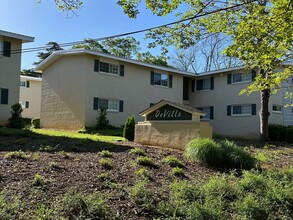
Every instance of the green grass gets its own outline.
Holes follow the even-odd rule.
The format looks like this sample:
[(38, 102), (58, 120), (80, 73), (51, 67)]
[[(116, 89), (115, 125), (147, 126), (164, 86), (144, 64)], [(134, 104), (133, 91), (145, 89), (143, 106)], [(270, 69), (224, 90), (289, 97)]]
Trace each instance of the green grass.
[(108, 170), (111, 170), (113, 167), (113, 163), (111, 159), (109, 158), (102, 158), (99, 160), (99, 164), (104, 168)]
[(171, 155), (167, 156), (161, 161), (171, 166), (172, 167), (184, 167), (183, 163), (178, 159), (175, 157)]
[(270, 159), (270, 155), (269, 157), (268, 153), (264, 152), (259, 152), (255, 157), (256, 159), (262, 162), (268, 162)]
[(101, 157), (106, 157), (111, 158), (113, 155), (113, 153), (107, 150), (104, 150), (100, 152)]
[(148, 167), (154, 168), (158, 168), (160, 166), (154, 162), (150, 157), (145, 156), (141, 156), (136, 159), (137, 164)]
[(138, 147), (136, 147), (132, 149), (131, 148), (130, 153), (133, 154), (141, 156), (145, 156), (146, 154), (144, 150)]
[(108, 136), (104, 136), (93, 134), (84, 134), (76, 132), (64, 131), (51, 130), (43, 129), (32, 129), (31, 131), (36, 134), (51, 136), (58, 137), (63, 137), (81, 139), (86, 139), (94, 141), (109, 142), (115, 142), (119, 140), (126, 140), (122, 137)]
[(184, 173), (183, 169), (179, 167), (174, 167), (171, 171), (171, 173), (175, 176), (180, 177), (184, 177), (185, 176)]
[(30, 155), (25, 153), (26, 152), (20, 151), (15, 151), (7, 153), (4, 156), (4, 158), (15, 159), (20, 159), (25, 160), (30, 158)]

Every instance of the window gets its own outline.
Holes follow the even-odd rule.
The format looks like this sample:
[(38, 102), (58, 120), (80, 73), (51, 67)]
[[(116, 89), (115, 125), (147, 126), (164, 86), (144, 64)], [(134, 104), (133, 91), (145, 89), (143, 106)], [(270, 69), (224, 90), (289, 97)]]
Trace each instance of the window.
[(204, 116), (200, 116), (201, 120), (209, 120), (214, 119), (214, 111), (213, 106), (209, 106), (211, 107), (198, 107), (197, 109), (201, 111), (207, 115)]
[(104, 108), (108, 110), (109, 111), (123, 112), (123, 101), (121, 100), (113, 99), (95, 98), (94, 99), (94, 105), (93, 109), (96, 110), (101, 109), (99, 108)]
[(29, 101), (22, 101), (24, 102), (20, 102), (21, 105), (23, 109), (28, 108), (29, 108)]
[(256, 104), (243, 104), (239, 105), (228, 105), (227, 108), (227, 115), (230, 116), (241, 116), (256, 115)]
[(5, 41), (3, 43), (3, 48), (2, 46), (3, 50), (3, 56), (8, 57), (12, 56), (11, 55), (11, 42)]
[(282, 113), (282, 106), (280, 105), (273, 105), (272, 107), (272, 111), (278, 113)]
[(211, 78), (199, 80), (196, 81), (196, 89), (197, 91), (206, 90), (213, 90), (214, 88), (214, 77), (211, 77)]
[(251, 82), (252, 80), (252, 74), (250, 73), (236, 73), (232, 75), (232, 83), (248, 82)]
[(124, 76), (124, 65), (113, 64), (99, 61), (100, 60), (95, 60), (94, 71), (97, 72), (107, 73), (115, 75)]
[(154, 71), (151, 71), (151, 85), (157, 85), (159, 86), (172, 88), (172, 79), (173, 79), (172, 75), (168, 74), (155, 73)]
[(0, 88), (0, 104), (8, 104), (8, 102), (9, 90), (7, 89)]
[(24, 81), (20, 81), (20, 87), (26, 87), (26, 82)]

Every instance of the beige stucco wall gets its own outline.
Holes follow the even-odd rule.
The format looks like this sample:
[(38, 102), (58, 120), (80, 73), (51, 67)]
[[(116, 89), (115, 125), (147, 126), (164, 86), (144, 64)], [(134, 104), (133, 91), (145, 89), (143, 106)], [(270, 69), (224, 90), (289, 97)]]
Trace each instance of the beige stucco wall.
[[(106, 62), (120, 64), (124, 65), (124, 77), (94, 72), (94, 60), (98, 57), (91, 56), (87, 56), (86, 83), (85, 87), (86, 89), (86, 126), (94, 126), (96, 123), (96, 119), (98, 115), (98, 111), (93, 109), (93, 99), (94, 97), (110, 99), (118, 99), (124, 101), (124, 112), (108, 112), (107, 116), (111, 124), (115, 126), (120, 126), (124, 124), (128, 116), (135, 114), (136, 121), (141, 121), (145, 120), (138, 113), (149, 107), (151, 103), (155, 103), (163, 99), (179, 102), (182, 103), (183, 85), (183, 76), (173, 73), (169, 73), (173, 75), (173, 84), (172, 88), (166, 88), (158, 86), (150, 85), (150, 73), (153, 69), (137, 65), (106, 59), (101, 57), (100, 60)], [(158, 70), (159, 73), (168, 73)]]
[(143, 144), (153, 145), (184, 150), (187, 143), (193, 139), (201, 137), (212, 137), (212, 128), (207, 123), (191, 122), (173, 122), (170, 121), (166, 122), (145, 122), (136, 124), (135, 129), (135, 142)]
[[(227, 84), (227, 74), (236, 72), (229, 72), (227, 73), (211, 75), (214, 77), (214, 90), (200, 91), (190, 92), (190, 105), (194, 107), (199, 107), (214, 106), (214, 119), (207, 121), (212, 125), (214, 134), (217, 134), (227, 136), (240, 136), (246, 138), (258, 138), (260, 134), (259, 117), (258, 113), (260, 109), (260, 93), (258, 92), (253, 93), (248, 96), (246, 95), (239, 95), (239, 92), (250, 84), (248, 83)], [(227, 116), (227, 105), (236, 105), (239, 104), (256, 104), (256, 115), (248, 116)], [(271, 113), (270, 123), (275, 123), (282, 124), (283, 121), (282, 114), (272, 113), (272, 105), (275, 104), (282, 105), (283, 101), (282, 96), (282, 92), (278, 92), (278, 93), (270, 97), (269, 109)], [(208, 78), (211, 76), (197, 77), (196, 79), (201, 79)]]
[[(5, 57), (1, 55), (0, 56), (0, 88), (9, 89), (8, 104), (9, 105), (6, 105), (0, 104), (0, 124), (2, 125), (7, 123), (7, 120), (10, 116), (11, 105), (18, 103), (19, 97), (19, 80), (21, 60), (21, 53), (17, 53), (15, 54), (11, 54), (11, 57)], [(21, 40), (14, 39), (0, 36), (0, 42), (7, 41), (11, 42), (11, 50), (17, 50), (21, 49), (22, 44)]]
[(49, 128), (68, 129), (78, 129), (84, 126), (85, 118), (85, 71), (87, 62), (84, 56), (67, 56), (59, 59), (52, 65), (43, 70), (41, 101), (41, 127)]
[(40, 117), (41, 99), (41, 88), (42, 82), (40, 78), (35, 79), (32, 77), (21, 76), (20, 79), (21, 81), (30, 82), (30, 84), (29, 88), (25, 87), (20, 87), (20, 95), (19, 100), (20, 102), (24, 102), (28, 101), (29, 103), (29, 108), (23, 108), (22, 116), (24, 117), (31, 118)]

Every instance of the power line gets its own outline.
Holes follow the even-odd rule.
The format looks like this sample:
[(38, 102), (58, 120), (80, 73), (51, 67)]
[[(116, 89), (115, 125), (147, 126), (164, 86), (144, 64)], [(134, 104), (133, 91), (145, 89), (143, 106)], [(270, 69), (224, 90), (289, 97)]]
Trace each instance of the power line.
[[(251, 1), (223, 8), (221, 8), (208, 12), (201, 14), (199, 14), (203, 11), (201, 10), (195, 15), (191, 17), (187, 18), (177, 21), (171, 22), (166, 24), (153, 27), (125, 33), (114, 35), (99, 38), (93, 39), (91, 40), (98, 41), (120, 37), (122, 37), (126, 36), (140, 33), (153, 30), (156, 29), (169, 26), (180, 23), (195, 19), (223, 11), (227, 11), (248, 4), (249, 4), (254, 2), (258, 0), (251, 0)], [(38, 47), (28, 48), (20, 50), (19, 49), (13, 50), (11, 50), (11, 54), (25, 53), (32, 52), (40, 51), (45, 49), (50, 48), (49, 44), (48, 46), (44, 46)], [(87, 41), (84, 40), (80, 41), (70, 42), (59, 44), (60, 47), (64, 47), (73, 46), (73, 45), (87, 43), (85, 42)]]

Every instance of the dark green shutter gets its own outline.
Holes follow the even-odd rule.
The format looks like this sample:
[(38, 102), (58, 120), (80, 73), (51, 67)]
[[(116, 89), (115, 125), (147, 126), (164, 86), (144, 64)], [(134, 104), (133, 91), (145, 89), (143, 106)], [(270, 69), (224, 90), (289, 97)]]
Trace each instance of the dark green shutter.
[(172, 88), (172, 84), (173, 76), (171, 75), (169, 75), (169, 88)]
[(29, 108), (29, 101), (26, 101), (25, 104), (25, 108)]
[(210, 80), (210, 90), (214, 90), (214, 77), (211, 77)]
[(119, 74), (122, 78), (124, 75), (124, 65), (120, 65), (120, 69), (119, 67), (120, 71), (120, 74)]
[(154, 85), (154, 71), (151, 71), (151, 75), (150, 82), (151, 85)]
[(256, 115), (256, 104), (252, 104), (252, 115)]
[(100, 64), (99, 60), (95, 60), (94, 65), (94, 70), (95, 72), (99, 72), (99, 65), (100, 67), (99, 63)]
[(227, 84), (231, 84), (232, 79), (232, 75), (231, 74), (227, 74)]
[(8, 97), (9, 93), (8, 89), (2, 89), (0, 90), (1, 94), (1, 103), (0, 104), (8, 104)]
[(30, 86), (30, 81), (26, 81), (26, 87), (29, 88)]
[(93, 108), (94, 110), (98, 110), (99, 108), (99, 99), (95, 97), (94, 96), (93, 103)]
[(192, 80), (191, 83), (192, 83), (191, 87), (191, 91), (194, 92), (195, 92), (195, 80)]
[(228, 105), (227, 108), (227, 116), (231, 116), (231, 105)]
[(212, 106), (210, 106), (210, 120), (214, 119), (214, 107)]
[(252, 81), (254, 81), (256, 76), (256, 71), (252, 70), (252, 74), (251, 72), (252, 76)]
[(11, 55), (11, 42), (4, 41), (3, 44), (3, 56), (8, 57), (12, 56)]
[(155, 105), (155, 103), (150, 103), (150, 106), (148, 107), (151, 107)]
[(120, 100), (119, 103), (119, 112), (123, 112), (124, 110), (124, 104), (123, 100)]
[(203, 90), (203, 80), (197, 80), (196, 83), (197, 81), (196, 85), (197, 83), (196, 88), (197, 86), (196, 90)]

